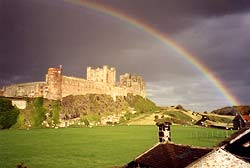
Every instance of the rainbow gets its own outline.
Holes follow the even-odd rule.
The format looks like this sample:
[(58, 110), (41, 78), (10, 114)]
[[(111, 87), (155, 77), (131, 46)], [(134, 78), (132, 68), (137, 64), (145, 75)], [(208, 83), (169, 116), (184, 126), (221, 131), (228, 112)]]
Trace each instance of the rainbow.
[(230, 104), (231, 105), (240, 105), (240, 101), (238, 100), (237, 99), (223, 83), (212, 71), (203, 64), (193, 55), (185, 49), (178, 45), (172, 40), (169, 38), (163, 33), (151, 26), (137, 19), (133, 18), (127, 14), (121, 12), (109, 6), (91, 1), (83, 0), (64, 0), (67, 2), (82, 6), (111, 16), (131, 25), (146, 32), (163, 43), (165, 45), (173, 49), (179, 54), (188, 62), (192, 65), (204, 75), (214, 86), (227, 100)]

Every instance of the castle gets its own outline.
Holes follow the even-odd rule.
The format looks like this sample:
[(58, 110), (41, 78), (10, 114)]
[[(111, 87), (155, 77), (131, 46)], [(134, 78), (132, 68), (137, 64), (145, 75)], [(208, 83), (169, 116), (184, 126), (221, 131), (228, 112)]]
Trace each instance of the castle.
[(126, 96), (129, 94), (135, 95), (139, 95), (145, 98), (146, 97), (145, 88), (145, 82), (141, 76), (133, 75), (126, 73), (124, 75), (120, 75), (120, 82), (116, 83), (116, 69), (112, 67), (110, 69), (106, 64), (102, 67), (97, 67), (95, 70), (91, 67), (87, 67), (87, 79), (80, 78), (68, 76), (64, 76), (62, 73), (62, 65), (58, 68), (49, 68), (46, 76), (46, 80), (41, 82), (22, 83), (18, 84), (11, 85), (3, 87), (2, 91), (2, 95), (6, 97), (41, 97), (54, 100), (60, 100), (64, 97), (71, 95), (99, 94), (104, 94), (112, 96), (115, 101), (116, 96)]

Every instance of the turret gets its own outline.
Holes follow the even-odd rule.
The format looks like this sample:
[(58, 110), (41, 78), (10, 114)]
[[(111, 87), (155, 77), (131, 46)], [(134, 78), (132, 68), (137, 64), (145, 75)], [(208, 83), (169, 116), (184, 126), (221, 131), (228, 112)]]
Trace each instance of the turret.
[(62, 66), (59, 67), (61, 68), (49, 68), (46, 76), (47, 90), (46, 89), (47, 95), (46, 93), (45, 98), (56, 100), (61, 99), (62, 87)]
[(92, 71), (91, 67), (88, 66), (87, 69), (87, 80), (91, 80), (91, 69)]
[(116, 81), (116, 69), (113, 67), (111, 67), (110, 70), (110, 74), (109, 83), (115, 85)]

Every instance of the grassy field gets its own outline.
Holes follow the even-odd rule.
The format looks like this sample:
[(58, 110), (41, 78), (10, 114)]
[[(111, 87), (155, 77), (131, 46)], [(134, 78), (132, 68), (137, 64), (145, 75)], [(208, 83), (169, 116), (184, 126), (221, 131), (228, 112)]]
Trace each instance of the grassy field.
[[(135, 157), (152, 146), (158, 141), (157, 137), (158, 135), (156, 126), (118, 126), (116, 127), (104, 127), (82, 128), (49, 129), (16, 130), (6, 130), (0, 131), (0, 167), (7, 168), (15, 168), (18, 163), (23, 162), (30, 168), (77, 168), (82, 167), (87, 168), (94, 167), (98, 167), (102, 168), (123, 165), (129, 162)], [(172, 136), (172, 140), (176, 143), (186, 144), (198, 146), (213, 146), (228, 135), (232, 133), (231, 131), (220, 130), (205, 128), (201, 128), (177, 126), (171, 126)]]

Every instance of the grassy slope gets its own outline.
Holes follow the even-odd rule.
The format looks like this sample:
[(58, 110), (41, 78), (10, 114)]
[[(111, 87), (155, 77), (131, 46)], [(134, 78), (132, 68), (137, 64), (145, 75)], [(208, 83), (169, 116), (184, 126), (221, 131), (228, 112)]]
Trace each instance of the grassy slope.
[(233, 125), (232, 121), (234, 117), (235, 116), (227, 115), (219, 115), (217, 114), (209, 113), (207, 114), (202, 114), (206, 116), (207, 116), (209, 120), (205, 121), (209, 124), (218, 126), (229, 127), (233, 127)]
[(158, 110), (158, 107), (155, 105), (156, 104), (147, 98), (144, 98), (140, 96), (134, 96), (128, 95), (126, 98), (127, 103), (128, 101), (129, 106), (134, 108), (137, 112), (138, 113), (150, 113), (150, 114)]
[[(0, 167), (12, 168), (22, 161), (29, 167), (36, 168), (44, 167), (63, 168), (71, 168), (82, 167), (86, 168), (91, 167), (111, 167), (117, 165), (123, 165), (129, 162), (135, 157), (153, 145), (157, 142), (157, 128), (154, 126), (120, 126), (118, 127), (104, 127), (82, 128), (52, 129), (33, 129), (28, 131), (26, 130), (8, 130), (0, 131)], [(177, 143), (194, 145), (199, 146), (213, 146), (221, 140), (224, 139), (227, 134), (231, 133), (230, 131), (191, 127), (175, 126), (171, 126), (172, 136), (172, 140)]]
[(154, 118), (155, 114), (144, 114), (146, 115), (141, 115), (135, 118), (132, 118), (130, 121), (126, 122), (130, 125), (155, 125), (155, 123)]
[(189, 124), (194, 124), (199, 120), (201, 119), (203, 114), (204, 115), (206, 116), (210, 119), (205, 122), (209, 125), (224, 126), (224, 127), (231, 126), (232, 128), (232, 121), (234, 117), (234, 116), (223, 115), (219, 115), (211, 113), (195, 113), (191, 111), (181, 110), (182, 109), (177, 109), (170, 107), (166, 107), (164, 108), (160, 108), (159, 112), (146, 115), (140, 115), (135, 118), (134, 118), (128, 122), (128, 124), (133, 125), (153, 125), (155, 124), (154, 120), (155, 115), (159, 116), (160, 119), (163, 115), (169, 121), (176, 124), (180, 124), (184, 125), (186, 124), (191, 125)]
[(186, 121), (191, 122), (192, 118), (186, 114), (184, 113), (186, 112), (180, 111), (167, 111), (162, 114), (167, 115), (168, 115), (168, 116), (180, 119)]

